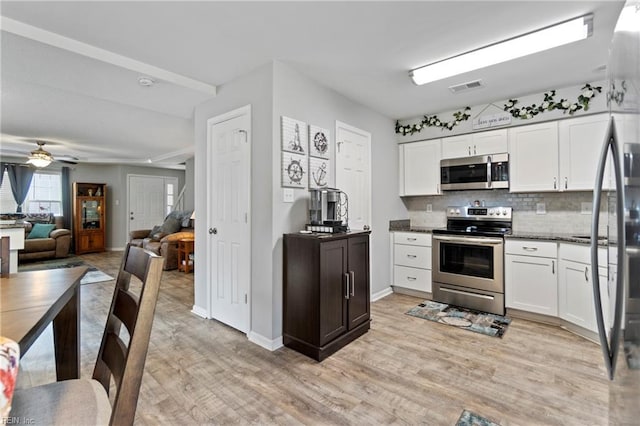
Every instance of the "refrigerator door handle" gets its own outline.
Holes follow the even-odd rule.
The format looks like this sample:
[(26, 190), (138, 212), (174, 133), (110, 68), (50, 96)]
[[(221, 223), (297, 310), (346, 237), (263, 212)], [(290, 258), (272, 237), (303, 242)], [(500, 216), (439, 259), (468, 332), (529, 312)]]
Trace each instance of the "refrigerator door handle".
[(620, 339), (620, 329), (622, 312), (624, 256), (620, 256), (617, 263), (616, 284), (616, 298), (614, 312), (614, 321), (611, 333), (611, 340), (607, 340), (606, 325), (604, 319), (602, 303), (600, 292), (600, 283), (598, 263), (598, 249), (599, 219), (603, 180), (609, 149), (612, 153), (616, 184), (616, 201), (617, 245), (618, 253), (624, 253), (625, 240), (624, 229), (624, 192), (622, 170), (620, 158), (620, 149), (616, 137), (615, 121), (613, 115), (609, 121), (598, 165), (594, 190), (593, 201), (591, 236), (591, 245), (590, 249), (592, 269), (592, 282), (598, 331), (606, 368), (610, 379), (614, 377), (616, 362), (618, 355)]

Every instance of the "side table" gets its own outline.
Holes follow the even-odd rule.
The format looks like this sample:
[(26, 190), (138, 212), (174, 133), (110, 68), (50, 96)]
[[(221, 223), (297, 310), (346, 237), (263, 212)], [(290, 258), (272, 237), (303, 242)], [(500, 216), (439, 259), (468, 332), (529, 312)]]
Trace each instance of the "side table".
[(180, 239), (178, 242), (178, 270), (187, 273), (191, 272), (193, 269), (193, 263), (194, 243), (194, 239)]

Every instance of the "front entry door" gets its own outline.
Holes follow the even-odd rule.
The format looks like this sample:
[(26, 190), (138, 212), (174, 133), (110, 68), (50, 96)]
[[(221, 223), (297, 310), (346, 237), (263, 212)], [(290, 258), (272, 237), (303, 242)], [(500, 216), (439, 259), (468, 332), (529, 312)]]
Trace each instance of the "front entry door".
[(349, 227), (353, 230), (362, 230), (371, 225), (370, 162), (370, 154), (371, 134), (367, 132), (337, 121), (336, 126), (336, 187), (347, 194), (349, 201), (348, 207)]
[(208, 120), (208, 161), (207, 180), (209, 189), (208, 212), (208, 276), (210, 277), (211, 317), (239, 330), (248, 333), (250, 324), (249, 295), (251, 263), (249, 206), (250, 200), (250, 162), (251, 144), (250, 140), (251, 110), (248, 106)]
[(158, 176), (128, 175), (128, 206), (129, 210), (127, 237), (130, 230), (151, 229), (156, 225), (161, 225), (167, 213), (169, 203), (168, 196), (169, 193), (174, 193), (178, 185), (178, 180), (174, 177)]

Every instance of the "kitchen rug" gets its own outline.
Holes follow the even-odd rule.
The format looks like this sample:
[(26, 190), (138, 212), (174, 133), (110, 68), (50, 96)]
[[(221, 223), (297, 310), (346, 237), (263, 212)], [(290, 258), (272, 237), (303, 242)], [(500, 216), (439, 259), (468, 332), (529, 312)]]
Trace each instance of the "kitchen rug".
[(502, 338), (512, 320), (506, 317), (494, 314), (482, 312), (447, 304), (431, 301), (425, 301), (407, 312), (405, 314), (440, 323), (454, 326), (474, 332), (496, 337)]
[(500, 426), (500, 425), (485, 418), (467, 410), (463, 410), (455, 426)]

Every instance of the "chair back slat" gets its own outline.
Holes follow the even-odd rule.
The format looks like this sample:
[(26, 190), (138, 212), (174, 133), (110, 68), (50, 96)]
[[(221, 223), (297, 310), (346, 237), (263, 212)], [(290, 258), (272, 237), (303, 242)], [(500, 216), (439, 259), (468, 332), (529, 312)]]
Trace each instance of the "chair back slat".
[[(132, 425), (135, 417), (135, 412), (145, 363), (162, 272), (163, 258), (138, 247), (127, 245), (118, 275), (106, 326), (93, 375), (94, 379), (99, 381), (108, 393), (112, 375), (116, 385), (116, 393), (112, 408), (110, 425)], [(137, 298), (128, 291), (132, 274), (141, 280), (142, 284), (140, 294)], [(127, 346), (119, 336), (121, 323), (124, 323), (129, 333), (129, 341)]]
[(107, 333), (104, 349), (102, 354), (101, 361), (105, 363), (114, 379), (117, 386), (120, 384), (123, 374), (126, 362), (127, 349), (126, 345), (119, 336), (113, 333)]
[(10, 236), (4, 236), (0, 238), (0, 277), (5, 278), (9, 276), (10, 272)]
[(138, 300), (136, 296), (129, 292), (118, 288), (113, 314), (126, 326), (128, 334), (131, 334), (134, 327), (138, 311)]

